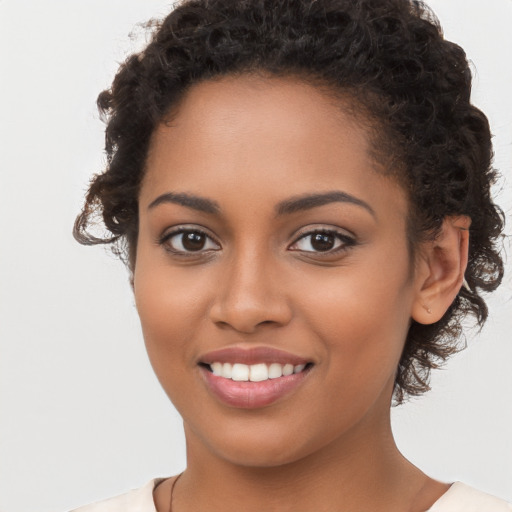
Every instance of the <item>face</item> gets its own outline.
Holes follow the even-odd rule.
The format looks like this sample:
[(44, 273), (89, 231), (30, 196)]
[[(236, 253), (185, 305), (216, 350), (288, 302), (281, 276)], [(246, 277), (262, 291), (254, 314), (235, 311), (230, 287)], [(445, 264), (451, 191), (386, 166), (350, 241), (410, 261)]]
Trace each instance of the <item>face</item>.
[(189, 445), (239, 465), (269, 466), (290, 462), (343, 443), (356, 432), (375, 432), (387, 419), (395, 373), (407, 332), (416, 288), (406, 238), (407, 201), (404, 192), (394, 181), (377, 172), (369, 153), (369, 141), (365, 130), (322, 92), (295, 79), (266, 79), (246, 76), (205, 82), (190, 89), (172, 120), (155, 130), (139, 201), (140, 226), (134, 274), (134, 292), (149, 356), (161, 385), (183, 417)]

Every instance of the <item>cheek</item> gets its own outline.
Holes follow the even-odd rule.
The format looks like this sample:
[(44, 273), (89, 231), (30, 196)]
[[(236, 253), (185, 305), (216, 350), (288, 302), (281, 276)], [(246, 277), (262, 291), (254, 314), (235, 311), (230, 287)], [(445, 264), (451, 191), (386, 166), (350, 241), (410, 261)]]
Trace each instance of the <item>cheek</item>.
[[(408, 261), (404, 260), (404, 266), (396, 265), (393, 272), (381, 272), (377, 265), (360, 266), (365, 271), (355, 272), (353, 268), (321, 282), (304, 282), (304, 290), (320, 290), (315, 294), (309, 292), (301, 304), (301, 315), (305, 318), (309, 328), (325, 346), (326, 362), (330, 371), (324, 374), (333, 382), (327, 384), (343, 390), (343, 395), (360, 396), (367, 391), (369, 397), (394, 377), (409, 327), (410, 307), (412, 296), (410, 284), (403, 269), (407, 268)], [(398, 273), (396, 267), (403, 270)]]
[(201, 272), (192, 279), (184, 277), (182, 273), (171, 271), (167, 264), (152, 260), (146, 259), (143, 253), (138, 255), (137, 263), (134, 275), (134, 294), (149, 357), (158, 378), (164, 384), (194, 365), (196, 354), (190, 340), (194, 338), (194, 334), (204, 321), (208, 293), (202, 285)]
[(206, 275), (207, 270), (199, 267), (175, 267), (169, 264), (167, 256), (163, 250), (156, 250), (147, 243), (139, 245), (134, 276), (134, 291), (137, 308), (144, 328), (148, 331), (172, 328), (173, 336), (166, 341), (171, 342), (174, 336), (201, 314), (204, 314), (205, 302), (209, 292), (211, 280)]

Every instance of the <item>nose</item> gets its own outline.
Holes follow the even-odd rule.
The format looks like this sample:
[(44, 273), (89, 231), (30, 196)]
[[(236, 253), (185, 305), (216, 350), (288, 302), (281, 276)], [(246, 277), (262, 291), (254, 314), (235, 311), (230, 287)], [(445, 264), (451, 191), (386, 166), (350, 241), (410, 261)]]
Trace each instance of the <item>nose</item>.
[(229, 327), (239, 332), (246, 333), (254, 333), (265, 325), (283, 326), (289, 323), (292, 317), (292, 310), (289, 302), (286, 298), (286, 288), (278, 277), (279, 271), (271, 262), (256, 254), (245, 254), (240, 255), (227, 265), (215, 294), (215, 299), (210, 310), (210, 319), (220, 327)]

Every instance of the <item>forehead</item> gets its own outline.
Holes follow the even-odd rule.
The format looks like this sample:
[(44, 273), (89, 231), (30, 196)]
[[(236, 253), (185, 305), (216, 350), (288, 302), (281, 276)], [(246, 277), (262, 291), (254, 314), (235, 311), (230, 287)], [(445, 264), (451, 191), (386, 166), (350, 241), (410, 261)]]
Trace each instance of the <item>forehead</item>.
[(341, 106), (342, 99), (345, 95), (324, 84), (313, 85), (313, 80), (309, 81), (293, 75), (285, 76), (274, 76), (253, 73), (247, 74), (223, 76), (197, 83), (191, 86), (171, 114), (171, 118), (180, 117), (181, 122), (195, 121), (199, 118), (214, 116), (218, 122), (232, 122), (237, 115), (242, 116), (250, 111), (252, 124), (268, 125), (268, 110), (273, 110), (272, 124), (278, 121), (298, 121), (297, 114), (302, 113), (301, 120), (327, 116), (333, 120), (339, 113), (342, 119), (347, 117), (347, 109)]
[[(148, 155), (145, 175), (140, 200), (148, 205), (155, 194), (176, 190), (211, 196), (225, 194), (226, 190), (236, 189), (239, 195), (256, 193), (272, 202), (277, 202), (285, 197), (311, 192), (338, 189), (379, 202), (384, 185), (399, 196), (403, 195), (401, 189), (377, 170), (377, 165), (370, 155), (371, 148), (368, 132), (360, 120), (346, 112), (353, 110), (352, 106), (322, 89), (293, 78), (266, 78), (259, 76), (245, 75), (240, 77), (226, 77), (197, 84), (192, 87), (166, 121), (155, 130)], [(398, 203), (405, 207), (401, 196)]]

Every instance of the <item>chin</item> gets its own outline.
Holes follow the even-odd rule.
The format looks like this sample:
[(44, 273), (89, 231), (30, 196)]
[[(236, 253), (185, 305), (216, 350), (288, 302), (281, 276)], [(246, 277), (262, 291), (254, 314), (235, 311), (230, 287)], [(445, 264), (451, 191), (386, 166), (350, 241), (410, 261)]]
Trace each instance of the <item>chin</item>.
[(241, 439), (237, 442), (229, 441), (222, 445), (217, 445), (211, 449), (215, 451), (215, 455), (235, 466), (250, 468), (269, 468), (292, 464), (308, 456), (312, 453), (307, 451), (301, 451), (296, 445), (288, 449), (281, 443), (269, 442), (268, 438), (261, 442), (256, 440), (247, 442), (247, 439)]
[(249, 421), (235, 422), (229, 425), (218, 425), (206, 431), (202, 427), (201, 432), (195, 433), (185, 424), (187, 442), (193, 451), (207, 449), (213, 457), (223, 460), (236, 466), (250, 468), (271, 468), (296, 463), (326, 449), (335, 439), (334, 432), (322, 431), (312, 436), (313, 427), (305, 425), (293, 425), (288, 422), (265, 421), (255, 418), (245, 419)]

